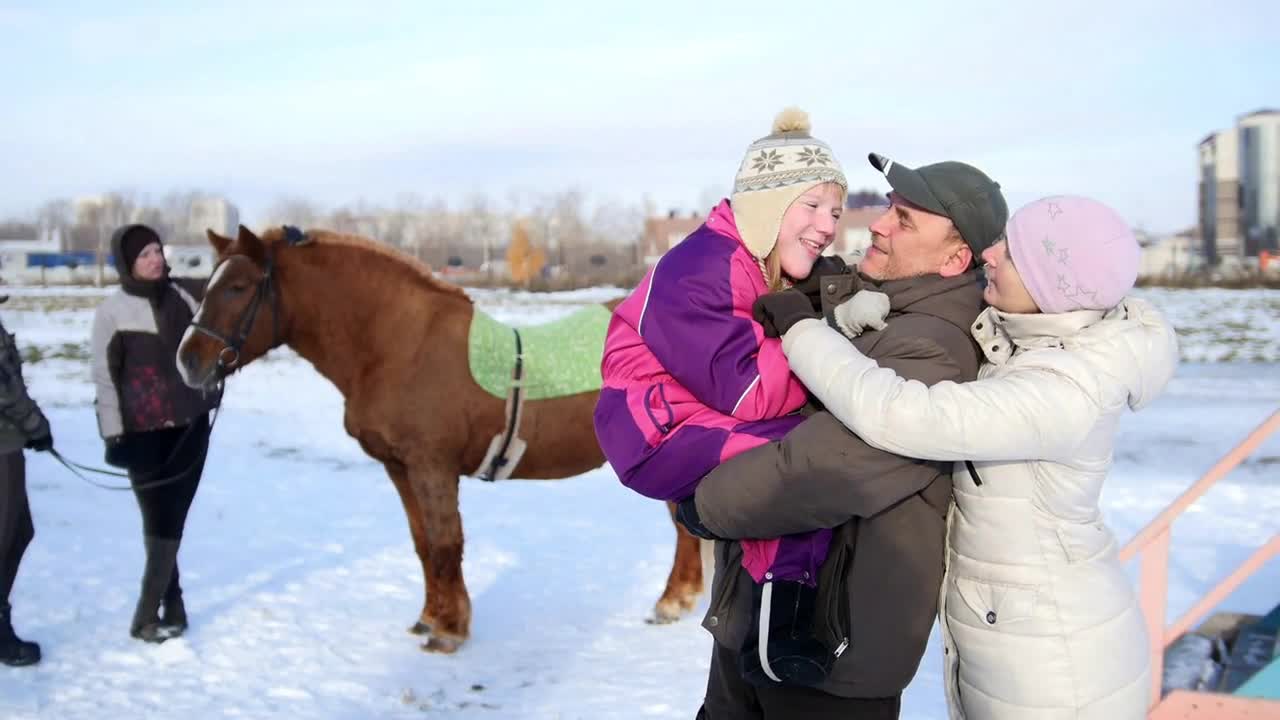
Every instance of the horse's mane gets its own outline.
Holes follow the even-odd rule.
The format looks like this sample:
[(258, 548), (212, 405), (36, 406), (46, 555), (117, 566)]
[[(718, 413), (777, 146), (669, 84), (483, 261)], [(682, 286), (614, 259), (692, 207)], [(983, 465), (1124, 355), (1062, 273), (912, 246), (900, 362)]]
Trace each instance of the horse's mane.
[[(375, 262), (397, 276), (405, 278), (409, 282), (423, 286), (428, 290), (454, 295), (470, 302), (469, 296), (459, 287), (434, 276), (429, 266), (416, 258), (400, 252), (363, 236), (318, 229), (306, 230), (306, 238), (317, 245), (350, 249), (361, 255), (363, 263)], [(263, 233), (262, 240), (265, 244), (275, 244), (284, 242), (285, 234), (283, 228), (271, 228)]]

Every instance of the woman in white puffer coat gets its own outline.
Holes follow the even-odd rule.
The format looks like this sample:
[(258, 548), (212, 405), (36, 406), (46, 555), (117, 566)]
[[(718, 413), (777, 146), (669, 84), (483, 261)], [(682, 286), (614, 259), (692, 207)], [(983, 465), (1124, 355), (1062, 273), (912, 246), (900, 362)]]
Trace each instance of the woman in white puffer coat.
[(1055, 196), (1031, 203), (1009, 218), (1004, 239), (984, 252), (987, 308), (971, 328), (987, 359), (976, 382), (928, 386), (880, 368), (822, 321), (802, 320), (785, 335), (783, 346), (795, 375), (847, 426), (869, 444), (908, 457), (956, 461), (940, 614), (945, 648), (945, 683), (951, 717), (972, 720), (1136, 720), (1144, 717), (1151, 698), (1147, 638), (1135, 594), (1117, 556), (1117, 542), (1099, 512), (1099, 496), (1112, 459), (1118, 419), (1126, 408), (1139, 409), (1156, 397), (1174, 374), (1178, 355), (1175, 333), (1163, 316), (1145, 301), (1125, 297), (1135, 283), (1140, 249), (1130, 229), (1116, 213), (1093, 199)]

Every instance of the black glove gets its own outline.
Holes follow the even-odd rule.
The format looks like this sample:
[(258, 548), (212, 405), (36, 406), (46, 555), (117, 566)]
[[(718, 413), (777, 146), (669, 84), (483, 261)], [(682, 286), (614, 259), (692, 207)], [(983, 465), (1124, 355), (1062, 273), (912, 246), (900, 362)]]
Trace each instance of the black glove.
[(25, 448), (39, 452), (43, 452), (51, 450), (53, 446), (53, 442), (51, 434), (46, 426), (45, 431), (42, 435), (30, 438), (25, 444)]
[(48, 451), (52, 446), (52, 442), (50, 426), (46, 417), (36, 405), (32, 404), (27, 416), (21, 423), (21, 427), (28, 439), (24, 446), (29, 449), (40, 451)]
[(104, 459), (107, 464), (124, 469), (128, 469), (133, 459), (131, 445), (124, 435), (109, 437), (105, 439), (106, 446)]
[(794, 288), (766, 294), (756, 299), (752, 309), (753, 318), (763, 326), (766, 337), (774, 338), (781, 337), (798, 321), (810, 318), (819, 319), (823, 317), (820, 309), (815, 309), (812, 301), (801, 291)]
[(814, 304), (816, 308), (821, 309), (821, 281), (823, 277), (846, 274), (852, 272), (846, 262), (840, 256), (821, 256), (815, 263), (808, 276), (804, 279), (795, 283), (792, 288), (806, 294)]
[(720, 540), (724, 539), (713, 534), (702, 522), (698, 514), (694, 497), (690, 497), (676, 504), (675, 519), (693, 535), (700, 538), (710, 540)]

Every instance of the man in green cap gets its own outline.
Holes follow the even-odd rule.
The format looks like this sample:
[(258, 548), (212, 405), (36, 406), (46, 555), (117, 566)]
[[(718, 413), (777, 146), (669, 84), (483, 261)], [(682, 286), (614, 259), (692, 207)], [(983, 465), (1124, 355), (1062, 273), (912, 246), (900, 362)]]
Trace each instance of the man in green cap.
[(870, 227), (873, 241), (858, 269), (864, 276), (881, 281), (938, 273), (945, 277), (953, 276), (978, 263), (982, 252), (1003, 232), (1009, 211), (998, 184), (970, 165), (953, 161), (941, 162), (912, 169), (873, 152), (868, 158), (872, 166), (883, 173), (891, 186), (889, 210)]
[[(946, 516), (951, 500), (951, 465), (901, 457), (869, 446), (827, 412), (815, 411), (781, 441), (764, 444), (725, 461), (701, 481), (694, 497), (678, 505), (677, 517), (696, 534), (719, 540), (775, 537), (832, 527), (831, 546), (818, 578), (777, 592), (795, 600), (793, 613), (753, 613), (754, 582), (743, 570), (738, 542), (717, 542), (714, 586), (704, 625), (716, 638), (702, 718), (898, 718), (901, 694), (918, 669), (935, 618), (943, 567)], [(1008, 210), (998, 184), (970, 164), (944, 162), (912, 168), (873, 153), (868, 160), (890, 183), (889, 208), (871, 225), (872, 243), (857, 271), (823, 276), (818, 282), (761, 297), (753, 311), (768, 336), (782, 336), (797, 320), (820, 316), (845, 332), (862, 352), (904, 377), (928, 383), (974, 380), (982, 358), (969, 333), (982, 305), (978, 256), (1003, 233)], [(887, 295), (889, 311), (883, 322), (855, 322), (835, 310), (862, 288)], [(787, 669), (805, 667), (803, 685), (788, 681)]]

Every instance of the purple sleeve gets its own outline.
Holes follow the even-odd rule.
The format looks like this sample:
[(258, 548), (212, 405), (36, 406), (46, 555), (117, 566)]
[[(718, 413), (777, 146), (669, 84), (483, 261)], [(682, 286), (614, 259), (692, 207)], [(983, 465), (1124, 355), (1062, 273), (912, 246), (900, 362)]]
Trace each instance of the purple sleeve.
[(747, 421), (783, 415), (804, 403), (804, 389), (791, 374), (777, 340), (764, 340), (762, 328), (750, 318), (750, 304), (757, 293), (733, 261), (739, 245), (736, 241), (704, 228), (669, 251), (656, 266), (638, 329), (647, 346), (666, 370), (698, 399), (715, 410)]

